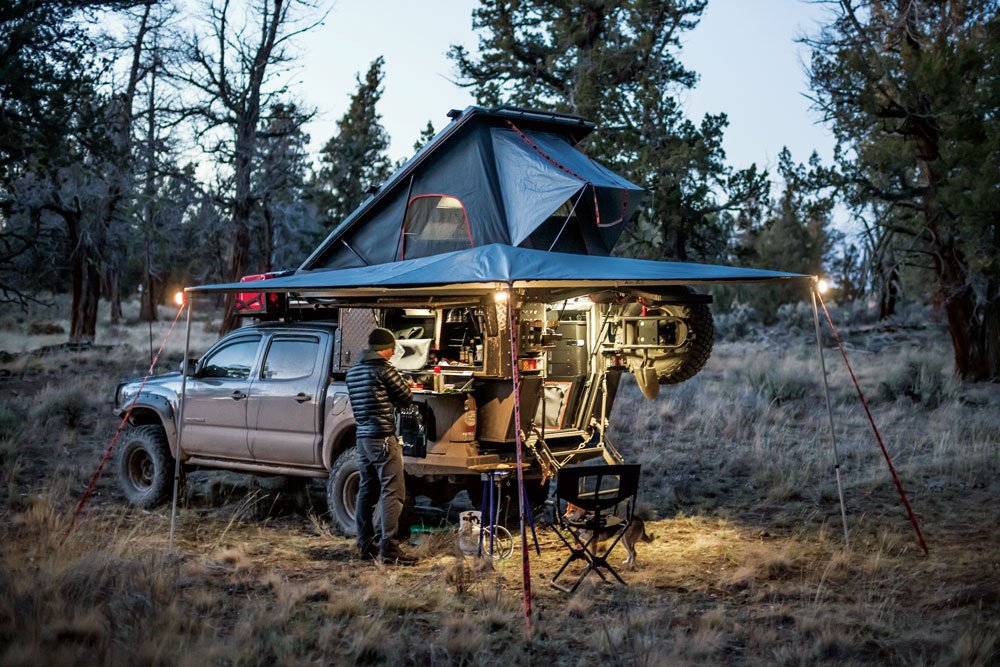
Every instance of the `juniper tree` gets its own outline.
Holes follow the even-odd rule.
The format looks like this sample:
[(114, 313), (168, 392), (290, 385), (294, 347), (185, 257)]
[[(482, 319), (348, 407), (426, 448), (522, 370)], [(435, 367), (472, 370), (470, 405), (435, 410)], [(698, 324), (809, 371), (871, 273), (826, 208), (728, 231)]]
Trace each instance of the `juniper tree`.
[[(840, 236), (830, 227), (835, 199), (829, 170), (821, 164), (818, 156), (814, 151), (807, 164), (796, 164), (785, 147), (778, 156), (777, 174), (781, 182), (781, 190), (769, 203), (760, 223), (748, 230), (744, 240), (750, 251), (744, 258), (750, 265), (763, 268), (780, 267), (784, 270), (809, 275), (823, 274), (833, 259), (833, 241)], [(801, 300), (804, 294), (801, 284), (774, 286), (766, 290), (746, 290), (745, 297), (766, 322), (773, 321), (780, 304)]]
[(417, 141), (414, 143), (413, 148), (414, 152), (418, 151), (422, 148), (435, 136), (436, 132), (432, 122), (428, 120), (427, 124), (418, 137)]
[(686, 118), (677, 98), (696, 84), (698, 76), (678, 60), (682, 34), (695, 27), (706, 4), (705, 0), (483, 0), (473, 14), (473, 27), (480, 33), (477, 56), (460, 46), (452, 46), (449, 55), (456, 65), (460, 85), (472, 88), (479, 103), (489, 105), (504, 104), (570, 113), (595, 121), (602, 128), (585, 143), (585, 151), (651, 191), (650, 202), (637, 225), (623, 240), (621, 248), (633, 255), (687, 259), (715, 258), (725, 253), (729, 232), (720, 213), (751, 204), (767, 190), (767, 180), (754, 168), (735, 172), (726, 165), (721, 139), (728, 121), (724, 114), (708, 115), (698, 124)]
[[(229, 246), (227, 250), (227, 280), (235, 281), (252, 270), (255, 263), (250, 256), (252, 221), (259, 202), (253, 191), (254, 170), (262, 111), (283, 98), (287, 90), (279, 75), (287, 69), (293, 57), (287, 47), (295, 37), (319, 24), (322, 19), (310, 20), (314, 4), (308, 0), (257, 0), (238, 6), (228, 0), (207, 0), (203, 34), (193, 34), (186, 45), (191, 66), (182, 78), (200, 99), (188, 109), (188, 113), (199, 120), (204, 146), (228, 172), (220, 195), (229, 207)], [(223, 333), (238, 325), (233, 300), (228, 297), (221, 329)]]
[(301, 128), (309, 116), (301, 113), (295, 105), (278, 103), (273, 106), (259, 135), (259, 166), (255, 171), (254, 188), (261, 203), (258, 213), (261, 221), (257, 254), (263, 262), (261, 270), (296, 268), (323, 238), (323, 230), (315, 203), (310, 195), (307, 181), (309, 164), (307, 149), (309, 137)]
[(1000, 19), (997, 2), (985, 0), (842, 0), (830, 3), (835, 15), (817, 34), (804, 40), (812, 50), (809, 74), (817, 105), (835, 132), (845, 196), (850, 206), (875, 229), (878, 245), (923, 268), (931, 276), (948, 324), (957, 372), (967, 380), (1000, 379), (1000, 203), (1000, 83), (995, 73), (1000, 69)]
[(337, 123), (337, 133), (327, 141), (320, 153), (320, 166), (314, 182), (317, 202), (323, 215), (333, 225), (338, 224), (364, 200), (368, 189), (379, 184), (390, 174), (391, 163), (386, 153), (390, 138), (381, 124), (381, 117), (376, 108), (383, 92), (382, 84), (384, 60), (381, 56), (373, 60), (363, 79), (357, 76), (357, 90), (351, 97), (349, 108)]
[[(18, 0), (0, 7), (0, 47), (5, 55), (0, 74), (0, 181), (4, 190), (3, 214), (7, 224), (16, 225), (19, 216), (37, 230), (50, 228), (52, 218), (60, 219), (66, 239), (64, 260), (72, 293), (70, 341), (89, 341), (95, 338), (98, 302), (103, 281), (115, 285), (125, 256), (123, 241), (131, 194), (131, 161), (132, 105), (138, 80), (142, 77), (141, 59), (147, 35), (155, 23), (150, 19), (154, 2), (125, 0), (79, 3)], [(111, 39), (99, 29), (99, 21), (115, 11), (126, 25), (134, 17), (126, 42)], [(125, 78), (118, 90), (109, 91), (110, 67), (118, 50), (128, 53)], [(131, 17), (121, 12), (135, 7), (139, 13)], [(97, 58), (95, 54), (109, 54), (113, 57)]]

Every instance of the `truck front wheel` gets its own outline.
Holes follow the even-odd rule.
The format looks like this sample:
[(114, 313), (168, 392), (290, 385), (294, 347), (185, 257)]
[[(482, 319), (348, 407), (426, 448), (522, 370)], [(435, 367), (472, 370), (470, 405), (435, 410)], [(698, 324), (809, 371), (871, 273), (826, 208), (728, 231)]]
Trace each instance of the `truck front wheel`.
[(358, 458), (356, 447), (350, 447), (340, 454), (331, 467), (327, 484), (327, 498), (332, 527), (345, 537), (352, 537), (356, 536), (355, 513), (357, 497), (360, 481), (360, 476)]
[(141, 425), (127, 431), (119, 450), (117, 461), (117, 472), (120, 485), (129, 503), (137, 507), (146, 508), (157, 506), (169, 499), (174, 460), (170, 453), (166, 433), (161, 425)]

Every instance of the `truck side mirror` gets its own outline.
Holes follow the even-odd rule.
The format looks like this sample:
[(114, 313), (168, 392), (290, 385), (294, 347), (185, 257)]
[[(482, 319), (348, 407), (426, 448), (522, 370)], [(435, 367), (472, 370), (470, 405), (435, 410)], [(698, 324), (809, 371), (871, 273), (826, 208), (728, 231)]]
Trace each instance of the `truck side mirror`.
[[(186, 375), (189, 377), (196, 377), (198, 361), (196, 358), (191, 358), (187, 360), (186, 369)], [(181, 374), (185, 374), (185, 362), (181, 361), (178, 369)]]

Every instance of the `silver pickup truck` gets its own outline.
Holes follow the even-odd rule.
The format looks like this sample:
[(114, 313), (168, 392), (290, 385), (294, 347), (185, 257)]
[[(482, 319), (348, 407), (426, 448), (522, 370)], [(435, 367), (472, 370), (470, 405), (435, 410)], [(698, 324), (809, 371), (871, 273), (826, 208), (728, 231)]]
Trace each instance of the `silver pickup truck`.
[[(395, 362), (412, 384), (415, 407), (399, 416), (408, 492), (445, 503), (464, 489), (476, 500), (481, 492), (481, 472), (515, 467), (514, 390), (511, 380), (511, 336), (502, 304), (476, 298), (435, 306), (403, 303), (381, 308), (338, 308), (322, 313), (323, 320), (308, 321), (307, 311), (279, 322), (261, 322), (232, 331), (188, 367), (181, 444), (178, 452), (179, 403), (182, 379), (181, 372), (152, 377), (141, 388), (138, 379), (118, 385), (114, 399), (118, 415), (128, 413), (129, 429), (119, 447), (116, 472), (127, 501), (143, 508), (164, 502), (171, 492), (175, 456), (185, 467), (226, 469), (256, 474), (325, 478), (332, 525), (349, 536), (354, 530), (354, 509), (358, 483), (353, 417), (343, 379), (346, 371), (362, 351), (367, 333), (376, 325), (391, 327), (400, 339)], [(712, 346), (712, 319), (704, 298), (684, 292), (657, 306), (642, 308), (581, 298), (549, 303), (521, 302), (522, 323), (515, 335), (520, 381), (517, 399), (528, 432), (524, 433), (530, 500), (540, 502), (545, 496), (545, 481), (561, 465), (597, 457), (621, 461), (604, 432), (622, 371), (632, 370), (647, 394), (659, 383), (679, 382), (693, 375), (706, 362)]]

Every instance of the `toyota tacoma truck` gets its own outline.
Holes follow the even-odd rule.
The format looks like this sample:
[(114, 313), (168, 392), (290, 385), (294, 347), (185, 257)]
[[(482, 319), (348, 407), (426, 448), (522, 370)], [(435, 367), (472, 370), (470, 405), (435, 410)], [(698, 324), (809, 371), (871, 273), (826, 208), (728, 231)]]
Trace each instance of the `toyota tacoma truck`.
[[(654, 397), (659, 386), (689, 379), (706, 363), (714, 340), (709, 298), (681, 286), (654, 292), (609, 291), (545, 300), (538, 296), (425, 298), (341, 299), (336, 303), (283, 301), (271, 315), (256, 311), (253, 323), (234, 330), (178, 372), (121, 383), (114, 394), (117, 414), (127, 416), (129, 427), (117, 451), (117, 475), (123, 492), (131, 504), (146, 508), (166, 501), (171, 493), (175, 456), (185, 468), (216, 468), (270, 476), (325, 478), (332, 526), (344, 534), (353, 535), (355, 500), (359, 481), (353, 417), (344, 381), (346, 371), (363, 351), (368, 333), (377, 325), (394, 330), (399, 343), (393, 360), (413, 389), (414, 406), (399, 417), (408, 492), (445, 503), (463, 489), (476, 501), (482, 487), (481, 472), (515, 468), (514, 400), (519, 400), (530, 502), (544, 501), (546, 481), (562, 465), (600, 457), (612, 463), (622, 460), (604, 433), (623, 370), (632, 372), (646, 396)], [(516, 298), (519, 317), (512, 333), (507, 315)], [(516, 393), (512, 379), (512, 339), (520, 380)], [(182, 425), (180, 403), (184, 368), (187, 372)]]

